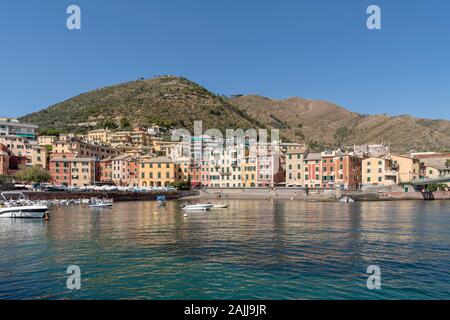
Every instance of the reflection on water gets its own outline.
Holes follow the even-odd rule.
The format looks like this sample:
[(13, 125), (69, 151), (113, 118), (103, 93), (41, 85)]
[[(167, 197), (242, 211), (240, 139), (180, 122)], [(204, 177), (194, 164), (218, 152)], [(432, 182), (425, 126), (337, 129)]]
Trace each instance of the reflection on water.
[[(50, 222), (0, 219), (0, 298), (95, 299), (199, 299), (208, 298), (231, 299), (258, 298), (279, 299), (382, 299), (421, 298), (425, 299), (450, 298), (450, 207), (448, 202), (363, 202), (350, 204), (280, 201), (274, 204), (264, 201), (232, 201), (230, 208), (209, 213), (188, 213), (188, 217), (184, 217), (177, 201), (167, 203), (167, 208), (160, 208), (153, 202), (116, 203), (113, 210), (77, 206), (52, 209)], [(382, 291), (369, 291), (366, 287), (366, 267), (374, 264), (380, 266), (382, 271)], [(76, 292), (66, 289), (67, 267), (72, 264), (80, 266), (82, 273), (82, 288)]]

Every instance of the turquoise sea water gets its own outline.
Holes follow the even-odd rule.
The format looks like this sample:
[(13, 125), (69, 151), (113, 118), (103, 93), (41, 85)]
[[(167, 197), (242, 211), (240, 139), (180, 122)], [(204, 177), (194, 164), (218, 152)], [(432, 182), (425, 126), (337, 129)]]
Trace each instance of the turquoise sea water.
[[(115, 203), (114, 210), (93, 210), (87, 207), (77, 206), (52, 209), (50, 222), (6, 219), (0, 220), (0, 299), (345, 299), (450, 299), (450, 202), (437, 201), (379, 202), (364, 202), (349, 204), (282, 201), (276, 203), (249, 201), (230, 201), (230, 208), (209, 213), (189, 213), (186, 218), (178, 207), (180, 202), (169, 202), (167, 209), (161, 209), (153, 202)], [(381, 290), (371, 291), (366, 286), (368, 265), (378, 265), (381, 269)], [(81, 289), (70, 291), (66, 285), (68, 265), (78, 265), (81, 269)]]

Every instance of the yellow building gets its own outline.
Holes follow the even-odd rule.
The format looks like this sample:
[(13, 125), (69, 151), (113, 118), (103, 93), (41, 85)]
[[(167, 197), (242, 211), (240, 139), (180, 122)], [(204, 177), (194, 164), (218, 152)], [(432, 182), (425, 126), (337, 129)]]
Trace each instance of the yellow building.
[(171, 159), (167, 157), (158, 157), (140, 161), (139, 169), (139, 185), (142, 187), (152, 187), (169, 186), (169, 184), (177, 180), (177, 167)]
[(425, 170), (426, 178), (429, 179), (437, 179), (442, 178), (448, 176), (450, 176), (450, 167), (444, 166), (446, 165), (432, 164), (427, 164), (429, 165), (425, 165)]
[(111, 139), (111, 131), (108, 129), (98, 129), (96, 130), (88, 131), (86, 139), (89, 141), (97, 142), (103, 144), (109, 144)]
[(242, 161), (241, 165), (242, 169), (242, 186), (245, 187), (256, 187), (258, 182), (257, 161), (257, 157), (245, 157)]
[(109, 157), (115, 157), (119, 154), (116, 149), (109, 146), (102, 145), (94, 143), (89, 143), (85, 142), (75, 139), (68, 139), (66, 140), (55, 141), (52, 146), (52, 157), (58, 158), (61, 157), (93, 158), (100, 160), (105, 159)]
[(47, 149), (47, 148), (39, 146), (34, 146), (32, 147), (31, 156), (31, 165), (33, 166), (37, 166), (46, 169), (48, 169), (48, 161), (49, 153)]
[(121, 145), (125, 145), (130, 144), (131, 146), (131, 131), (120, 131), (118, 132), (112, 133), (110, 137), (110, 141), (109, 143), (114, 147)]
[(304, 171), (304, 166), (305, 154), (307, 153), (305, 148), (301, 147), (296, 147), (294, 148), (288, 148), (286, 154), (286, 186), (302, 186), (304, 183), (303, 175)]
[(390, 158), (392, 159), (394, 168), (396, 167), (398, 171), (398, 183), (410, 183), (419, 180), (420, 166), (420, 160), (412, 158), (408, 156), (395, 155), (391, 155)]
[(379, 158), (374, 157), (370, 158), (367, 158), (362, 161), (362, 185), (370, 185), (385, 186), (397, 184), (399, 180), (398, 177), (398, 172), (393, 164), (393, 160), (388, 158)]

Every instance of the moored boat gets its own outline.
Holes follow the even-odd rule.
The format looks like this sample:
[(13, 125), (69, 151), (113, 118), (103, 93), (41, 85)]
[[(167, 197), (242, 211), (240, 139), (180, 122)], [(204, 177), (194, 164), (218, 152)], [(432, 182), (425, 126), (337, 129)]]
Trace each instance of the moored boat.
[[(4, 208), (0, 208), (0, 218), (48, 218), (48, 206), (40, 204), (36, 205), (29, 201), (22, 192), (4, 192), (0, 194), (3, 199)], [(19, 197), (17, 199), (13, 199), (15, 195)]]
[(182, 206), (181, 205), (182, 210), (191, 211), (206, 211), (211, 210), (211, 209), (213, 206), (213, 204), (194, 204), (192, 205), (186, 204)]
[(341, 203), (353, 203), (354, 201), (355, 200), (349, 197), (345, 196), (339, 199), (340, 204)]
[(105, 199), (91, 199), (89, 206), (93, 208), (103, 208), (112, 207), (113, 205), (113, 200)]
[(213, 209), (224, 209), (229, 207), (229, 204), (224, 204), (218, 203), (220, 204), (213, 204), (212, 210)]

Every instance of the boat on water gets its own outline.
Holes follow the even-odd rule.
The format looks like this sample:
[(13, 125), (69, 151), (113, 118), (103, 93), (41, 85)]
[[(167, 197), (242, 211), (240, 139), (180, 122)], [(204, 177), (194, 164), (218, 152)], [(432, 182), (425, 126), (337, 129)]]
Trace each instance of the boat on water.
[(191, 211), (210, 211), (213, 206), (213, 204), (194, 204), (192, 205), (186, 204), (182, 206), (181, 207), (182, 210)]
[(217, 204), (213, 204), (213, 205), (212, 209), (224, 209), (229, 207), (229, 204), (223, 204), (219, 203)]
[(166, 205), (166, 197), (163, 195), (158, 195), (157, 198), (158, 206), (161, 207), (165, 207)]
[(48, 206), (39, 204), (38, 205), (31, 203), (28, 199), (22, 192), (15, 192), (2, 192), (1, 197), (3, 201), (4, 208), (0, 208), (0, 218), (48, 218)]
[(349, 197), (345, 196), (339, 199), (340, 204), (341, 203), (353, 203), (354, 201), (355, 200)]
[(113, 200), (105, 199), (91, 199), (89, 206), (93, 208), (105, 208), (112, 207), (113, 205)]

